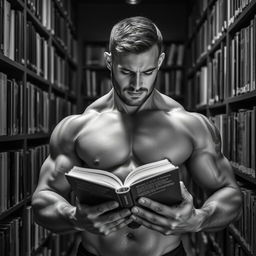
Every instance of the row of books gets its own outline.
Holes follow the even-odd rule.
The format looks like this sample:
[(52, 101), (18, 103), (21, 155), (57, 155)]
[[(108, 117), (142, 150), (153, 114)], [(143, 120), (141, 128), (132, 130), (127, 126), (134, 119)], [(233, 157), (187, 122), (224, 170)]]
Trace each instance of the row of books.
[(25, 213), (24, 224), (25, 232), (27, 236), (26, 238), (25, 249), (25, 256), (31, 256), (33, 252), (35, 252), (43, 243), (49, 236), (50, 235), (50, 231), (37, 224), (34, 220), (33, 212), (31, 206), (27, 206), (26, 209)]
[(93, 70), (86, 69), (84, 72), (84, 83), (82, 89), (83, 96), (84, 95), (90, 97), (96, 97), (101, 96), (107, 93), (112, 87), (112, 83), (109, 77), (109, 74), (105, 72), (101, 72)]
[(243, 28), (235, 34), (230, 43), (230, 74), (231, 79), (230, 83), (229, 96), (233, 96), (252, 91), (256, 89), (255, 83), (256, 57), (256, 14), (252, 20), (251, 20), (249, 25)]
[[(7, 75), (3, 73), (0, 73), (0, 111), (1, 115), (0, 130), (0, 135), (6, 135), (11, 136), (25, 133), (32, 134), (41, 132), (48, 133), (50, 129), (50, 125), (54, 125), (64, 117), (72, 113), (76, 113), (77, 110), (75, 106), (72, 102), (48, 92), (43, 90), (34, 84), (28, 81), (26, 85), (26, 99), (24, 96), (24, 86), (22, 82), (18, 82), (14, 79), (8, 79)], [(24, 113), (26, 113), (27, 119), (26, 123), (24, 123)], [(50, 109), (55, 109), (51, 113), (51, 120), (50, 117)]]
[[(35, 17), (39, 20), (44, 28), (52, 34), (53, 34), (55, 38), (68, 52), (74, 61), (77, 61), (77, 42), (73, 35), (72, 30), (70, 26), (70, 20), (71, 12), (73, 12), (71, 5), (71, 0), (60, 1), (50, 0), (27, 0), (27, 5), (30, 10)], [(58, 6), (61, 6), (61, 11), (60, 9)]]
[[(222, 101), (228, 97), (231, 97), (250, 92), (256, 89), (255, 75), (256, 71), (256, 46), (255, 42), (256, 34), (256, 14), (250, 22), (250, 25), (238, 31), (230, 41), (230, 53), (228, 61), (227, 58), (227, 49), (226, 45), (216, 50), (212, 57), (208, 61), (207, 66), (202, 66), (196, 74), (196, 83), (198, 87), (198, 100), (197, 102), (198, 106), (207, 104), (211, 104)], [(227, 68), (228, 62), (230, 65), (230, 78), (229, 85), (227, 85)]]
[(223, 148), (224, 155), (226, 155), (229, 160), (240, 165), (245, 168), (237, 168), (241, 171), (246, 174), (255, 179), (256, 177), (256, 167), (255, 160), (256, 144), (255, 140), (256, 132), (255, 134), (256, 120), (256, 108), (254, 105), (253, 109), (247, 110), (242, 109), (237, 112), (232, 112), (230, 115), (224, 114), (217, 115), (211, 118), (219, 130), (223, 141), (222, 150)]
[(208, 46), (210, 47), (212, 45), (220, 38), (227, 27), (227, 4), (226, 0), (217, 0), (210, 11), (209, 17), (208, 28)]
[(230, 145), (229, 152), (230, 160), (237, 163), (247, 168), (243, 172), (250, 176), (254, 178), (256, 177), (255, 172), (256, 168), (255, 161), (255, 135), (256, 137), (255, 129), (256, 123), (255, 125), (256, 119), (256, 107), (254, 106), (252, 110), (247, 110), (243, 109), (238, 112), (232, 113), (231, 114), (228, 119), (230, 131), (228, 133)]
[[(182, 66), (184, 61), (185, 49), (185, 45), (181, 43), (170, 43), (164, 45), (164, 49), (162, 50), (166, 53), (165, 59), (163, 64), (166, 66)], [(105, 66), (104, 53), (105, 51), (109, 51), (105, 45), (86, 45), (85, 48), (85, 53), (84, 64), (87, 65)]]
[(52, 19), (51, 10), (53, 9), (54, 5), (54, 1), (50, 0), (40, 0), (42, 1), (34, 0), (27, 0), (26, 3), (28, 8), (31, 12), (41, 23), (46, 29), (50, 31), (52, 27)]
[(226, 8), (225, 10), (226, 2), (223, 0), (217, 0), (209, 12), (209, 18), (204, 21), (200, 26), (195, 36), (191, 42), (190, 62), (190, 66), (195, 66), (207, 53), (219, 38), (221, 37), (227, 26), (226, 23)]
[(166, 54), (165, 59), (163, 65), (168, 67), (173, 66), (181, 66), (184, 64), (185, 46), (184, 44), (175, 43), (171, 43), (167, 45), (164, 45), (164, 49), (163, 50), (165, 53)]
[[(215, 42), (222, 34), (225, 29), (234, 23), (234, 22), (244, 10), (253, 0), (227, 0), (229, 1), (221, 0), (217, 0), (214, 4), (209, 11), (209, 17), (208, 30), (207, 30), (209, 46)], [(188, 29), (189, 37), (191, 37), (194, 32), (196, 26), (206, 10), (207, 6), (207, 0), (197, 0), (191, 13), (188, 20)]]
[(191, 57), (193, 62), (191, 62), (195, 65), (197, 62), (199, 60), (204, 56), (206, 55), (208, 47), (208, 37), (207, 30), (208, 32), (207, 22), (205, 21), (200, 27), (198, 32), (195, 37), (195, 38), (192, 42), (192, 46), (191, 53), (192, 57)]
[(50, 108), (50, 104), (49, 93), (46, 91), (44, 91), (35, 85), (29, 82), (28, 81), (26, 85), (27, 95), (26, 101), (27, 103), (27, 122), (26, 126), (27, 128), (26, 130), (28, 134), (32, 134), (41, 132), (46, 133), (50, 132), (49, 131), (49, 122)]
[(244, 10), (252, 1), (253, 0), (227, 0), (227, 16), (228, 26), (230, 26), (239, 16)]
[[(18, 217), (14, 217), (10, 219), (0, 221), (0, 255), (17, 256), (29, 256), (33, 255), (38, 256), (53, 256), (66, 255), (67, 251), (71, 245), (74, 241), (75, 237), (74, 235), (60, 235), (52, 233), (50, 231), (35, 223), (33, 213), (32, 207), (28, 205), (25, 209), (24, 214), (24, 218)], [(50, 239), (51, 240), (47, 243), (44, 242)]]
[(5, 221), (0, 221), (0, 255), (17, 256), (22, 256), (22, 250), (21, 252), (22, 244), (21, 238), (22, 236), (22, 221), (21, 217), (16, 217), (12, 219)]
[(27, 67), (29, 68), (36, 73), (36, 74), (41, 76), (47, 80), (48, 78), (49, 80), (49, 69), (50, 71), (49, 64), (49, 45), (48, 41), (37, 32), (35, 27), (32, 22), (28, 21), (26, 26), (27, 40), (26, 49), (27, 47)]
[[(241, 218), (233, 224), (235, 228), (239, 233), (240, 236), (242, 236), (247, 245), (248, 251), (250, 251), (254, 256), (256, 253), (256, 243), (255, 245), (256, 237), (256, 218), (255, 220), (256, 212), (256, 193), (253, 187), (248, 187), (248, 185), (241, 183), (239, 183), (241, 189), (243, 200), (242, 209), (242, 213)], [(234, 254), (229, 254), (232, 255)]]
[(180, 96), (182, 92), (183, 76), (183, 71), (181, 70), (172, 70), (164, 71), (160, 70), (158, 74), (158, 75), (156, 83), (156, 88), (161, 92), (167, 95), (175, 95)]
[(23, 133), (24, 129), (23, 124), (23, 119), (24, 97), (24, 87), (22, 82), (18, 82), (14, 79), (9, 79), (6, 74), (0, 72), (0, 111), (1, 115), (0, 130), (0, 135), (15, 135)]
[(56, 124), (62, 120), (65, 117), (72, 114), (76, 114), (77, 112), (77, 105), (72, 102), (71, 101), (55, 95), (56, 94), (51, 94), (51, 120), (50, 122), (52, 126), (50, 127), (53, 128), (54, 128)]
[(4, 54), (7, 57), (20, 63), (24, 64), (24, 35), (23, 31), (24, 27), (24, 15), (22, 11), (16, 10), (12, 8), (10, 2), (6, 0), (0, 0), (0, 53)]
[(68, 85), (68, 68), (69, 70), (68, 62), (62, 56), (58, 54), (58, 51), (56, 51), (55, 47), (51, 47), (51, 65), (50, 63), (51, 71), (51, 76), (50, 81), (51, 83), (56, 85), (60, 88), (64, 90), (67, 90), (69, 86)]
[[(224, 0), (216, 0), (213, 5), (212, 5), (208, 11), (209, 13), (209, 17), (208, 22), (206, 18), (205, 21), (207, 29), (204, 31), (207, 35), (207, 40), (209, 47), (221, 36), (223, 32), (227, 27), (227, 2)], [(191, 37), (194, 32), (195, 27), (199, 22), (202, 18), (204, 14), (207, 10), (207, 0), (197, 0), (191, 13), (189, 16), (188, 23), (188, 27), (189, 37)]]
[(218, 102), (222, 102), (225, 98), (227, 98), (226, 94), (227, 82), (227, 48), (225, 44), (222, 49), (219, 49), (214, 52), (213, 56), (209, 61), (207, 64), (207, 82), (208, 88), (204, 88), (207, 92), (207, 97), (206, 102), (210, 105)]
[(27, 151), (26, 153), (27, 167), (27, 181), (26, 179), (27, 187), (27, 196), (32, 195), (38, 183), (38, 180), (41, 167), (44, 161), (47, 157), (49, 154), (49, 146), (48, 144), (46, 145), (39, 145), (34, 147), (30, 147)]
[(69, 85), (69, 70), (72, 69), (68, 63), (66, 58), (63, 54), (59, 54), (59, 51), (53, 45), (49, 46), (49, 42), (37, 32), (35, 27), (32, 22), (28, 22), (27, 25), (27, 66), (39, 76), (41, 76), (45, 79), (50, 81), (51, 83), (56, 85), (60, 88), (64, 90), (68, 89)]
[(198, 107), (205, 105), (211, 105), (215, 103), (220, 102), (227, 98), (227, 48), (224, 44), (223, 48), (216, 50), (213, 54), (212, 58), (208, 60), (207, 65), (202, 66), (196, 73), (193, 83), (191, 80), (191, 86), (196, 86), (195, 91), (197, 93), (195, 103)]
[(198, 23), (200, 19), (206, 11), (207, 10), (208, 0), (195, 0), (193, 4), (192, 9), (188, 17), (188, 37), (190, 38), (192, 35), (194, 31), (194, 29)]
[(13, 206), (17, 204), (24, 199), (25, 194), (24, 173), (23, 163), (24, 159), (24, 150), (15, 151), (3, 152), (0, 153), (0, 193), (0, 213), (1, 213)]

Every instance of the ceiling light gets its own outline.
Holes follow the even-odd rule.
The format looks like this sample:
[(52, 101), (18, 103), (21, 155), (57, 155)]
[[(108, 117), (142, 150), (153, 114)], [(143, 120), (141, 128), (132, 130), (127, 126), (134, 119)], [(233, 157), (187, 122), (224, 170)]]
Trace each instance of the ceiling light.
[(138, 4), (142, 1), (140, 0), (125, 0), (127, 4), (134, 5)]

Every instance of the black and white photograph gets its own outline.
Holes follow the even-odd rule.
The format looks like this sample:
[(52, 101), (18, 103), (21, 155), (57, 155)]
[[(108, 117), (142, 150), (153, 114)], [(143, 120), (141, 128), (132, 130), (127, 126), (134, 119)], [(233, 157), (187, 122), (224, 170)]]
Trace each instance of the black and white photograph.
[(0, 0), (0, 256), (256, 256), (256, 41), (256, 0)]

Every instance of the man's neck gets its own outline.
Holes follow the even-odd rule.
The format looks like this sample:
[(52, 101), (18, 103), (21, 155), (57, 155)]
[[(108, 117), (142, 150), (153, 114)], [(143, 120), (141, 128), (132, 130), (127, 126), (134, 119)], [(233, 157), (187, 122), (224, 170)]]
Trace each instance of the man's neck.
[(114, 94), (114, 106), (119, 110), (117, 111), (123, 112), (129, 114), (133, 114), (140, 111), (147, 109), (151, 109), (152, 108), (152, 104), (153, 100), (154, 91), (150, 94), (148, 98), (140, 105), (136, 106), (130, 106), (124, 103), (123, 101), (118, 95), (115, 90), (113, 90)]

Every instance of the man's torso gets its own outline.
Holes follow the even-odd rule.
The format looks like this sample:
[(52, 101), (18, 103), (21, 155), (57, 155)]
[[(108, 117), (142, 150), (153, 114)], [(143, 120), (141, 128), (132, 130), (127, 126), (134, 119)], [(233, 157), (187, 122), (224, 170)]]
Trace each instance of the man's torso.
[[(90, 115), (75, 137), (75, 151), (78, 156), (87, 167), (107, 170), (115, 174), (123, 180), (134, 167), (151, 162), (167, 158), (174, 164), (180, 166), (181, 171), (185, 169), (184, 163), (190, 156), (192, 152), (192, 143), (185, 127), (177, 116), (177, 110), (143, 110), (134, 114), (129, 114), (123, 113), (115, 109), (110, 109)], [(97, 255), (109, 255), (113, 256), (118, 255), (138, 255), (156, 256), (161, 255), (176, 248), (180, 241), (180, 236), (166, 236), (142, 226), (136, 229), (132, 229), (128, 227), (122, 229), (107, 236), (100, 236), (87, 232), (82, 233), (84, 247)]]

